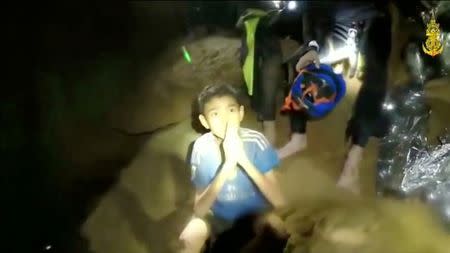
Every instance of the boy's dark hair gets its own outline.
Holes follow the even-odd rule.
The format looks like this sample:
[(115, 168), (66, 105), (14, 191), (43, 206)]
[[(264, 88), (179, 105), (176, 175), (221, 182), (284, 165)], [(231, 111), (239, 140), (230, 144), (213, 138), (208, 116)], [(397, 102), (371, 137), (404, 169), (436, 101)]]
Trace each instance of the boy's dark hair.
[(209, 85), (204, 88), (200, 93), (197, 98), (197, 109), (199, 114), (202, 114), (204, 111), (205, 104), (209, 102), (212, 98), (218, 97), (229, 96), (235, 99), (239, 105), (242, 105), (242, 100), (240, 91), (231, 85), (227, 84), (212, 84), (214, 85)]

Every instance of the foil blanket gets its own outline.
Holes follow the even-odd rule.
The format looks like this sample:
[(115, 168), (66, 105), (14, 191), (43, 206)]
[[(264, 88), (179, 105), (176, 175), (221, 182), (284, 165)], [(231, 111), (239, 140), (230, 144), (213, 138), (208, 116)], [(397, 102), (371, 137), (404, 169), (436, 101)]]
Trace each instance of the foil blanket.
[(381, 145), (379, 154), (377, 176), (377, 190), (380, 195), (393, 195), (397, 197), (419, 197), (431, 205), (442, 218), (444, 223), (450, 228), (450, 131), (445, 131), (441, 136), (437, 136), (437, 144), (431, 145), (426, 136), (427, 120), (432, 112), (426, 107), (424, 92), (419, 89), (420, 85), (414, 85), (408, 90), (399, 90), (394, 92), (387, 97), (384, 106), (384, 112), (390, 120), (390, 127), (388, 135), (381, 140)]
[(450, 230), (450, 133), (448, 129), (439, 136), (432, 136), (439, 141), (432, 142), (426, 138), (428, 119), (432, 112), (426, 103), (424, 88), (427, 81), (437, 78), (448, 76), (450, 72), (450, 34), (447, 30), (441, 32), (444, 44), (444, 53), (433, 59), (424, 55), (421, 49), (421, 39), (413, 40), (405, 49), (405, 60), (406, 66), (413, 81), (394, 90), (390, 91), (385, 100), (382, 111), (389, 122), (389, 132), (381, 141), (377, 172), (377, 190), (380, 195), (392, 195), (398, 197), (418, 197), (431, 205), (436, 211)]

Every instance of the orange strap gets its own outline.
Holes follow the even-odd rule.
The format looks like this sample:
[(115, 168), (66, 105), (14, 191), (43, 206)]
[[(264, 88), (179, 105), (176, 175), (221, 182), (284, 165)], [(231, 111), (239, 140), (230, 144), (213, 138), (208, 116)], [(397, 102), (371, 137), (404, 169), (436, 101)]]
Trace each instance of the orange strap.
[[(291, 91), (289, 91), (289, 93), (287, 97), (285, 98), (284, 103), (281, 109), (282, 112), (284, 112), (292, 110), (301, 110), (302, 108), (299, 104), (294, 102), (293, 97), (292, 99)], [(299, 71), (298, 74), (293, 83), (295, 83), (295, 81), (302, 73), (306, 71), (307, 70), (303, 69)]]
[[(286, 98), (285, 97), (284, 103), (281, 109), (282, 112), (293, 110), (299, 111), (305, 108), (301, 105), (295, 102), (293, 98), (292, 99), (291, 90)], [(316, 105), (324, 103), (327, 103), (332, 101), (335, 100), (336, 94), (332, 94), (334, 95), (330, 98), (324, 98), (316, 99), (314, 104)], [(309, 88), (303, 92), (303, 96), (302, 99), (305, 99), (305, 97), (307, 93), (312, 91), (312, 87), (310, 88)], [(296, 79), (301, 75), (306, 72), (310, 72), (308, 70), (304, 69), (302, 69), (297, 76)], [(294, 82), (295, 84), (295, 79)]]
[(285, 98), (284, 103), (281, 109), (282, 112), (294, 110), (296, 110), (298, 111), (302, 109), (302, 107), (292, 99), (291, 91), (290, 93), (289, 91), (289, 95)]
[[(326, 97), (315, 99), (314, 104), (315, 105), (323, 104), (324, 103), (328, 103), (334, 101), (336, 96), (336, 93), (329, 98), (324, 98)], [(308, 93), (317, 94), (317, 89), (313, 86), (309, 86), (303, 93), (302, 99), (303, 101)]]

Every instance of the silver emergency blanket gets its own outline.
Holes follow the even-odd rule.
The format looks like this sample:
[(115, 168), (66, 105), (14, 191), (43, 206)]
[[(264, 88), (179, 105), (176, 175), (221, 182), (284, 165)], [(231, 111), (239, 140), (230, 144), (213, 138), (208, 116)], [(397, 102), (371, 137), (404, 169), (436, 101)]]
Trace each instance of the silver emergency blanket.
[(439, 146), (434, 150), (430, 152), (426, 150), (418, 150), (413, 147), (414, 151), (418, 152), (405, 168), (405, 174), (401, 184), (401, 188), (403, 191), (408, 193), (425, 186), (432, 184), (438, 184), (442, 182), (446, 182), (450, 180), (450, 168), (449, 164), (450, 154), (450, 144), (444, 144), (446, 145)]
[(412, 110), (407, 114), (403, 114), (405, 105), (413, 102), (414, 98), (419, 101), (423, 94), (411, 92), (406, 92), (410, 96), (404, 104), (397, 103), (393, 104), (389, 103), (386, 106), (392, 110), (390, 119), (392, 124), (389, 135), (381, 140), (381, 144), (378, 163), (377, 184), (377, 189), (379, 194), (387, 194), (399, 197), (419, 197), (432, 205), (450, 227), (450, 133), (446, 133), (439, 137), (441, 144), (433, 146), (429, 145), (425, 135), (426, 125), (429, 112), (425, 110), (425, 106), (422, 107), (417, 105), (415, 109), (420, 109), (425, 111), (416, 111)]
[(428, 71), (418, 52), (418, 46), (411, 46), (408, 53), (410, 71), (416, 81), (391, 92), (386, 99), (383, 107), (385, 115), (390, 121), (389, 133), (381, 141), (378, 163), (377, 178), (377, 190), (380, 195), (389, 195), (397, 197), (419, 197), (433, 207), (450, 229), (450, 131), (446, 130), (439, 136), (434, 137), (439, 140), (437, 145), (430, 145), (426, 137), (427, 123), (429, 116), (432, 112), (426, 104), (423, 86), (428, 77)]

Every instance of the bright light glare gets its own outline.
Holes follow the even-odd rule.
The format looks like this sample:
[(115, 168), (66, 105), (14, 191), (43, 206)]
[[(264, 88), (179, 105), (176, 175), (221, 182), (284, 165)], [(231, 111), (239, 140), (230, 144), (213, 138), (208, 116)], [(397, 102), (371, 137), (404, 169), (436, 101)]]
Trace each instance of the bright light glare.
[(337, 65), (333, 68), (333, 71), (337, 74), (342, 74), (344, 71), (344, 67), (342, 63)]
[(395, 106), (393, 105), (395, 104), (390, 103), (386, 103), (384, 104), (383, 105), (383, 106), (385, 109), (391, 111), (389, 110), (393, 110)]
[(297, 6), (297, 5), (296, 1), (289, 1), (288, 4), (288, 9), (290, 10), (294, 10)]
[(326, 64), (332, 64), (347, 58), (351, 56), (352, 52), (351, 48), (347, 46), (344, 46), (336, 50), (334, 49), (330, 49), (330, 52), (325, 56), (320, 59), (320, 62)]
[(280, 8), (281, 1), (272, 1), (277, 8)]

